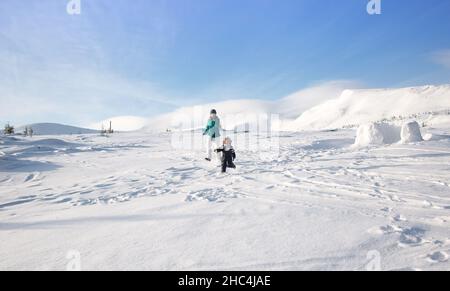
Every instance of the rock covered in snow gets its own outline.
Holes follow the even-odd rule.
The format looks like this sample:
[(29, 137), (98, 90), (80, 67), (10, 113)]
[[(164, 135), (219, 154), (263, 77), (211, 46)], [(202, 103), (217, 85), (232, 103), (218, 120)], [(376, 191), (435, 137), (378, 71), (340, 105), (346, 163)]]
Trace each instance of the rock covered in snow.
[(414, 121), (403, 124), (403, 126), (398, 126), (393, 124), (385, 123), (370, 123), (359, 126), (354, 146), (359, 147), (363, 147), (371, 145), (378, 145), (400, 143), (398, 142), (404, 143), (419, 142), (424, 140), (421, 133), (419, 124), (415, 121)]
[(404, 143), (418, 142), (423, 141), (423, 138), (421, 133), (419, 124), (415, 121), (414, 121), (406, 123), (402, 126), (401, 133), (401, 142)]
[(400, 128), (394, 125), (386, 123), (369, 123), (360, 126), (357, 131), (356, 141), (354, 145), (358, 147), (362, 147), (372, 145), (392, 144), (400, 141)]
[(355, 146), (379, 145), (383, 144), (384, 140), (382, 133), (379, 127), (376, 123), (372, 123), (368, 124), (362, 125), (358, 128), (355, 142)]

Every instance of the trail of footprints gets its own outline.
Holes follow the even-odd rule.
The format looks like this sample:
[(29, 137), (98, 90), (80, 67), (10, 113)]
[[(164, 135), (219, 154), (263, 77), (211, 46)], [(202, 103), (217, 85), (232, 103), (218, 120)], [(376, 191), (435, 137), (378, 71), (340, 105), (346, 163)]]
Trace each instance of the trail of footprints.
[[(448, 239), (444, 242), (439, 240), (433, 240), (427, 237), (427, 231), (425, 228), (418, 226), (401, 226), (408, 224), (408, 220), (403, 216), (398, 214), (391, 217), (392, 223), (379, 227), (369, 229), (368, 232), (377, 235), (393, 235), (397, 236), (397, 246), (401, 248), (421, 247), (426, 245), (430, 246), (434, 249), (440, 249), (442, 250), (433, 251), (424, 257), (430, 263), (434, 264), (447, 262), (449, 258), (447, 251), (441, 249), (450, 245), (450, 239)], [(392, 214), (393, 210), (389, 208), (385, 208), (381, 210)]]
[[(84, 186), (82, 190), (76, 191), (78, 195), (78, 199), (71, 201), (67, 199), (63, 202), (70, 202), (75, 206), (91, 205), (100, 203), (107, 204), (130, 201), (131, 199), (146, 196), (158, 196), (166, 194), (175, 194), (180, 192), (180, 188), (187, 185), (193, 181), (195, 176), (201, 172), (202, 168), (192, 167), (171, 167), (165, 170), (155, 172), (143, 170), (124, 174), (121, 176), (112, 176), (100, 181), (93, 181), (90, 186)], [(69, 195), (74, 193), (68, 192)]]
[[(8, 209), (18, 205), (34, 202), (61, 204), (68, 204), (72, 206), (80, 206), (100, 204), (109, 204), (129, 201), (134, 198), (145, 196), (157, 196), (167, 194), (173, 194), (182, 192), (183, 187), (192, 185), (192, 181), (194, 181), (200, 177), (212, 177), (217, 171), (209, 171), (200, 167), (192, 166), (193, 160), (184, 160), (186, 166), (171, 167), (162, 171), (138, 170), (128, 173), (128, 172), (117, 175), (109, 176), (103, 179), (90, 180), (74, 184), (68, 188), (52, 187), (43, 188), (41, 183), (44, 178), (40, 173), (31, 173), (25, 176), (23, 181), (26, 188), (23, 192), (27, 191), (37, 193), (32, 195), (26, 195), (19, 197), (13, 201), (6, 202), (0, 205), (0, 209)], [(217, 202), (226, 199), (236, 196), (223, 189), (214, 190), (210, 189), (205, 189), (195, 192), (187, 192), (187, 196), (186, 201), (191, 201), (206, 200), (212, 202)]]

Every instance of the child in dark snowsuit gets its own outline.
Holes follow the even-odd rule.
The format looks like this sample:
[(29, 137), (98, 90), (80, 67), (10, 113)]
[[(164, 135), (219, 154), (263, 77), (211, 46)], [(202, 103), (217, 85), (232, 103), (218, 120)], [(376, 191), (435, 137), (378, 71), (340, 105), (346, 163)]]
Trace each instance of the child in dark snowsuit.
[(231, 168), (235, 169), (236, 167), (234, 163), (235, 158), (236, 160), (236, 155), (234, 149), (231, 144), (232, 144), (232, 142), (230, 138), (225, 138), (223, 142), (223, 146), (215, 150), (218, 153), (222, 153), (222, 173), (225, 173), (227, 168)]

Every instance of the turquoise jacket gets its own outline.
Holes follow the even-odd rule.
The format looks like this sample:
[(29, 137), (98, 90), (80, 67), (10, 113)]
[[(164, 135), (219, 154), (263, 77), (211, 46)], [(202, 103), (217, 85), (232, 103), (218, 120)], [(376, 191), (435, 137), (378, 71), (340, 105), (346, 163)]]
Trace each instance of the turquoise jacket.
[(210, 136), (212, 138), (216, 138), (220, 137), (220, 128), (221, 130), (220, 119), (217, 117), (213, 119), (211, 118), (209, 119), (205, 130), (203, 134), (206, 135)]

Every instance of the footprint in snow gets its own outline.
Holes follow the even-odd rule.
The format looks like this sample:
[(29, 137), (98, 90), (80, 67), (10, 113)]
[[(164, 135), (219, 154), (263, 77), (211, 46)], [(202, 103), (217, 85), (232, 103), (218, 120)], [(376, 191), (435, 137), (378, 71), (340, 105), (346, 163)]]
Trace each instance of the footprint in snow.
[(447, 253), (442, 251), (438, 251), (428, 255), (427, 258), (431, 263), (442, 263), (448, 261), (448, 255)]
[(402, 231), (399, 242), (399, 246), (403, 247), (414, 246), (423, 245), (421, 244), (425, 243), (424, 236), (426, 232), (425, 230), (418, 227), (414, 227), (412, 228), (406, 229)]
[(12, 182), (13, 179), (11, 178), (6, 178), (2, 180), (0, 180), (0, 183), (8, 183)]
[(369, 233), (377, 235), (386, 235), (396, 233), (400, 233), (404, 230), (400, 227), (395, 225), (385, 225), (387, 226), (378, 227), (374, 227), (368, 230), (368, 234)]
[(401, 227), (393, 224), (377, 228), (373, 228), (368, 230), (369, 233), (380, 235), (386, 235), (401, 234), (398, 242), (399, 247), (412, 247), (421, 245), (427, 242), (424, 238), (426, 231), (423, 229), (418, 227), (406, 228)]
[(39, 177), (39, 173), (35, 173), (37, 174), (30, 174), (25, 178), (24, 183), (34, 181)]
[(72, 200), (72, 198), (67, 198), (54, 202), (56, 204), (61, 204), (69, 202), (73, 201)]
[(206, 189), (195, 191), (190, 191), (185, 200), (187, 202), (201, 201), (216, 202), (225, 202), (226, 199), (238, 198), (238, 194), (233, 191), (226, 190), (222, 188), (217, 188), (219, 189)]

